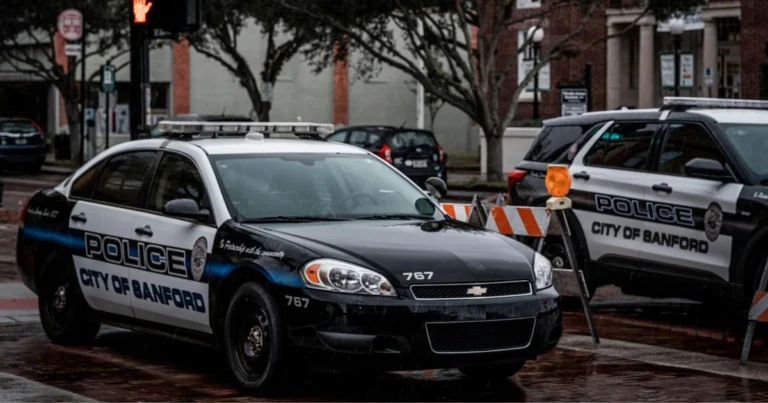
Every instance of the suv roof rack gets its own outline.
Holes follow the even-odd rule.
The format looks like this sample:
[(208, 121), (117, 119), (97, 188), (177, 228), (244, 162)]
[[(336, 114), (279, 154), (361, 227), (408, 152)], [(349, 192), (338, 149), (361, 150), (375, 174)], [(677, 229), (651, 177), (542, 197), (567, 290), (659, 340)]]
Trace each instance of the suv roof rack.
[(683, 111), (694, 108), (723, 109), (745, 109), (768, 110), (768, 101), (740, 99), (726, 99), (690, 97), (664, 97), (664, 104), (660, 110), (662, 111), (666, 110)]
[(335, 127), (331, 124), (325, 124), (298, 122), (292, 123), (278, 122), (226, 122), (165, 120), (159, 122), (157, 127), (166, 133), (165, 137), (169, 139), (186, 140), (199, 139), (245, 137), (252, 133), (258, 133), (267, 138), (285, 138), (279, 135), (288, 135), (304, 139), (323, 140), (322, 134), (331, 134)]

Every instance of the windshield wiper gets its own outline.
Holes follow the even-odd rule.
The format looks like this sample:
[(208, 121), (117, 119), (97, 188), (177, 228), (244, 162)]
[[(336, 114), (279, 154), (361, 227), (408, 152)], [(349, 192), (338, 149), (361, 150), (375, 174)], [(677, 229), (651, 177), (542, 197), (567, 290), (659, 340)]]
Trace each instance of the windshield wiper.
[(396, 220), (419, 219), (431, 219), (435, 218), (431, 215), (407, 214), (386, 214), (382, 215), (375, 215), (359, 217), (355, 219), (366, 220)]
[(311, 222), (334, 221), (345, 221), (349, 220), (344, 218), (324, 217), (302, 216), (273, 216), (269, 217), (265, 217), (246, 219), (239, 222), (242, 223), (260, 223), (283, 222)]

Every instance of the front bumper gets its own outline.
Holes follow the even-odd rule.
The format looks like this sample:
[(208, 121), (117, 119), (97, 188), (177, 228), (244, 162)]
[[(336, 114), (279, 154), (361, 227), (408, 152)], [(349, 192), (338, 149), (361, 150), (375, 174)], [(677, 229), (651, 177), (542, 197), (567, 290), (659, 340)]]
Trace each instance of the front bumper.
[(312, 351), (308, 356), (311, 363), (338, 371), (348, 368), (366, 367), (378, 370), (396, 370), (455, 367), (468, 364), (477, 365), (532, 360), (556, 347), (562, 333), (561, 298), (553, 286), (532, 295), (493, 299), (424, 301), (347, 295), (311, 290), (301, 290), (310, 301), (305, 309), (287, 308), (293, 346)]

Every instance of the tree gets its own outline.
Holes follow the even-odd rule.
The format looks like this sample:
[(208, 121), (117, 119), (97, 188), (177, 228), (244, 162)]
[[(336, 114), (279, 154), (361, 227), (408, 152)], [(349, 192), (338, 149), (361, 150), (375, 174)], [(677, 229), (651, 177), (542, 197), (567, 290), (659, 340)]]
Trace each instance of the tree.
[(73, 160), (79, 159), (82, 105), (79, 105), (79, 88), (76, 72), (83, 62), (81, 57), (67, 57), (66, 62), (61, 64), (57, 58), (56, 49), (57, 18), (60, 12), (69, 8), (75, 8), (81, 12), (86, 23), (86, 31), (82, 34), (86, 41), (86, 60), (96, 55), (104, 55), (111, 52), (122, 52), (127, 44), (124, 38), (128, 38), (128, 26), (130, 15), (129, 3), (121, 0), (16, 0), (4, 5), (4, 9), (0, 19), (0, 61), (5, 63), (18, 72), (25, 72), (53, 85), (59, 90), (64, 103), (68, 125)]
[[(434, 131), (435, 127), (434, 126), (437, 114), (442, 108), (445, 104), (445, 100), (431, 93), (424, 92), (424, 103), (426, 107), (429, 112), (429, 130)], [(415, 94), (417, 92), (417, 88), (418, 83), (413, 80), (408, 85), (409, 90)]]
[[(481, 127), (486, 136), (488, 155), (487, 165), (489, 180), (503, 180), (501, 140), (504, 130), (515, 116), (520, 96), (542, 67), (555, 60), (574, 56), (608, 38), (608, 34), (595, 37), (586, 37), (583, 33), (588, 23), (603, 7), (605, 0), (547, 0), (537, 9), (516, 9), (514, 0), (381, 0), (374, 2), (363, 0), (281, 0), (284, 7), (293, 13), (301, 13), (337, 34), (320, 37), (307, 52), (319, 66), (326, 65), (336, 57), (346, 57), (357, 52), (363, 56), (357, 59), (366, 68), (373, 61), (391, 66), (404, 72), (423, 85), (426, 91), (464, 112)], [(504, 52), (503, 42), (512, 38), (517, 43), (517, 30), (531, 26), (540, 27), (548, 20), (556, 24), (557, 19), (569, 17), (578, 13), (579, 21), (566, 32), (563, 26), (558, 26), (558, 35), (550, 35), (537, 60), (528, 72), (517, 72), (524, 76), (519, 83), (510, 83), (512, 67), (517, 65), (518, 54), (533, 45), (530, 36), (516, 52)], [(660, 17), (700, 4), (703, 0), (625, 0), (623, 5), (642, 8), (640, 16), (615, 35), (624, 34), (644, 16), (655, 14)]]
[[(270, 121), (271, 95), (278, 76), (287, 62), (309, 41), (314, 38), (316, 31), (303, 16), (287, 13), (273, 0), (204, 0), (203, 5), (203, 25), (197, 33), (188, 37), (189, 42), (195, 50), (220, 64), (236, 77), (247, 92), (252, 104), (252, 110), (257, 113), (261, 121)], [(242, 52), (241, 43), (248, 47), (254, 38), (241, 38), (242, 31), (250, 23), (255, 23), (261, 26), (267, 45), (263, 60), (262, 68), (258, 76), (264, 85), (260, 91), (257, 76)], [(277, 37), (281, 33), (288, 39), (278, 45)]]

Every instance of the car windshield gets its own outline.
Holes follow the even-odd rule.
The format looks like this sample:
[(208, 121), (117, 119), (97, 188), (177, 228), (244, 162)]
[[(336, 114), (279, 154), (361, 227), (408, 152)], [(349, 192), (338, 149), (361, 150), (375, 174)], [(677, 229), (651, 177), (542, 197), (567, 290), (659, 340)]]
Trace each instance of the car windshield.
[(3, 122), (0, 122), (0, 133), (33, 133), (38, 131), (36, 127), (31, 122), (27, 121), (7, 121)]
[(253, 221), (275, 219), (306, 218), (358, 219), (369, 218), (431, 218), (438, 214), (437, 206), (423, 193), (386, 164), (369, 155), (315, 154), (253, 154), (241, 155), (211, 156), (216, 174), (233, 215), (239, 217), (239, 221)]
[(735, 149), (745, 162), (747, 166), (753, 173), (761, 178), (768, 179), (768, 158), (765, 157), (768, 150), (768, 125), (762, 124), (726, 124), (724, 123), (719, 125)]

